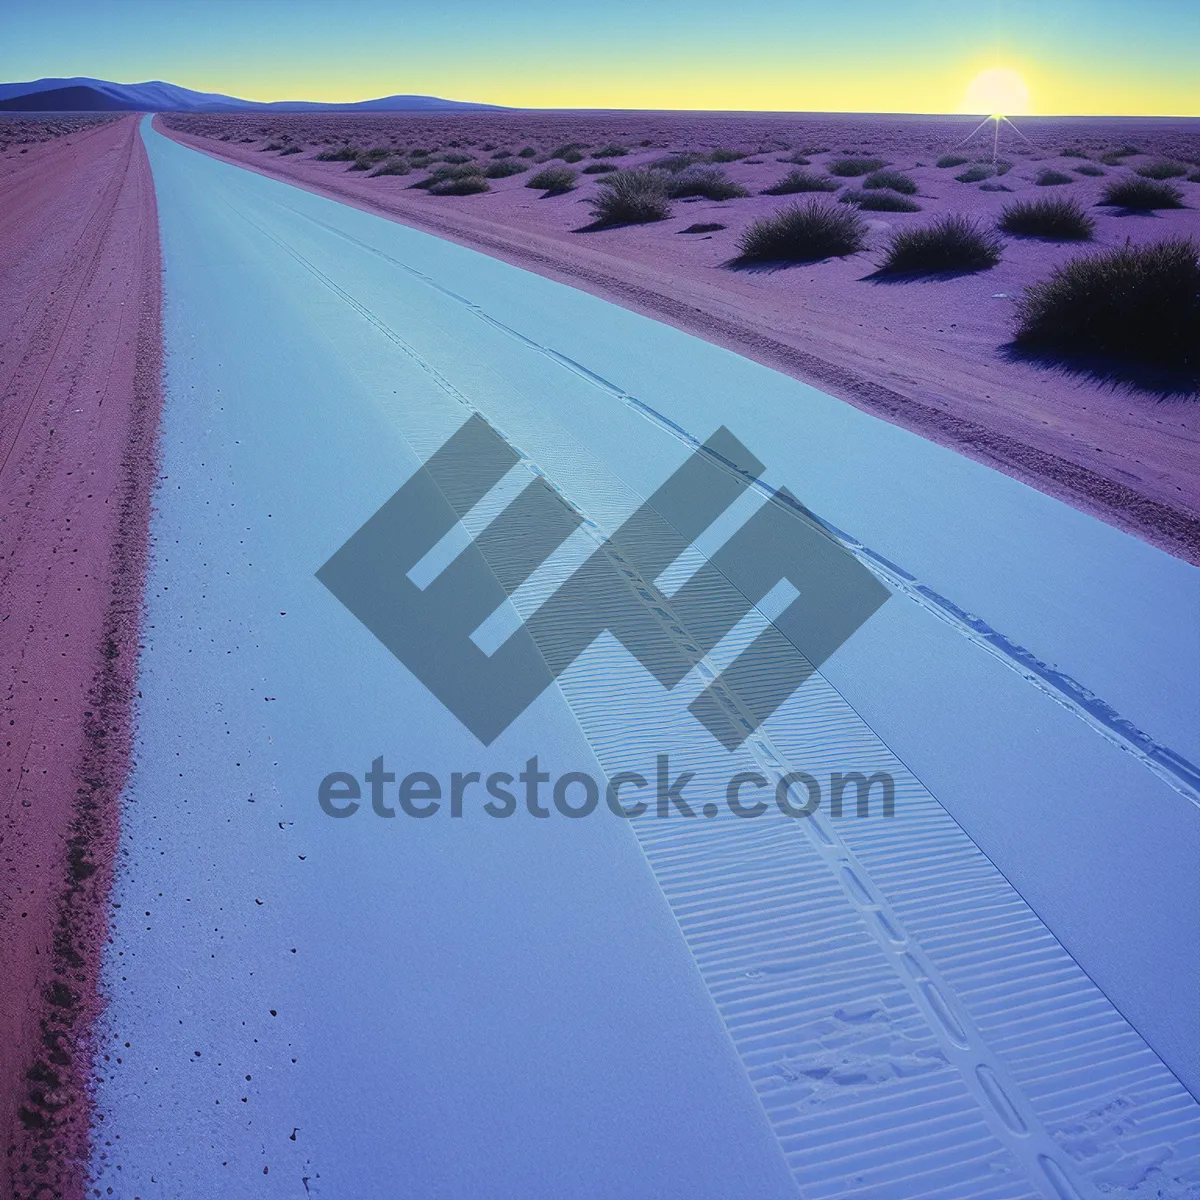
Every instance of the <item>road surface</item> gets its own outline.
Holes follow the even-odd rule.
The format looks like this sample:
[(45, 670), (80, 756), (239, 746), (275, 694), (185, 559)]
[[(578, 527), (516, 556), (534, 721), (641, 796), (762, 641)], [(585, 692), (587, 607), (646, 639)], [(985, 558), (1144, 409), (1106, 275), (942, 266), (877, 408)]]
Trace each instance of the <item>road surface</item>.
[[(1011, 480), (726, 351), (490, 258), (207, 157), (155, 133), (144, 123), (163, 236), (166, 391), (133, 777), (125, 797), (99, 1069), (94, 1184), (122, 1196), (721, 1197), (1186, 1197), (1200, 1185), (1199, 1024), (1191, 991), (1200, 942), (1198, 778), (1199, 571)], [(486, 418), (514, 451), (513, 481), (547, 480), (585, 519), (559, 556), (560, 577), (723, 424), (767, 465), (738, 503), (739, 520), (784, 485), (890, 589), (889, 602), (738, 750), (730, 754), (687, 713), (704, 671), (667, 692), (609, 635), (603, 635), (493, 743), (482, 747), (320, 583), (314, 572), (472, 416)], [(318, 805), (319, 782), (332, 771), (362, 777), (378, 756), (392, 772), (517, 771), (535, 754), (547, 774), (653, 772), (660, 754), (694, 775), (693, 801), (720, 800), (733, 773), (885, 771), (895, 779), (895, 815), (669, 819), (489, 817), (477, 803), (427, 819), (329, 818)], [(777, 614), (765, 603), (709, 656), (716, 672)], [(551, 569), (513, 595), (514, 612), (528, 617), (556, 582)], [(729, 524), (704, 534), (663, 592), (716, 551)]]

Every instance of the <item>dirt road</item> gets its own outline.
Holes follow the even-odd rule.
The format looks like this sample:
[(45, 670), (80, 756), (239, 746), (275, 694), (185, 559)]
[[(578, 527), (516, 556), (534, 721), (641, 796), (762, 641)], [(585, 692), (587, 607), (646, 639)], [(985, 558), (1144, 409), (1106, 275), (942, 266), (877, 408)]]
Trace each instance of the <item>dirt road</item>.
[(129, 728), (160, 386), (160, 267), (154, 191), (135, 115), (93, 130), (54, 141), (0, 165), (0, 469), (0, 916), (0, 1143), (0, 1195), (72, 1195), (69, 1165), (85, 1148), (87, 1124), (81, 1085), (88, 1071), (86, 1032), (97, 1007), (96, 977), (115, 843), (117, 798), (129, 763)]

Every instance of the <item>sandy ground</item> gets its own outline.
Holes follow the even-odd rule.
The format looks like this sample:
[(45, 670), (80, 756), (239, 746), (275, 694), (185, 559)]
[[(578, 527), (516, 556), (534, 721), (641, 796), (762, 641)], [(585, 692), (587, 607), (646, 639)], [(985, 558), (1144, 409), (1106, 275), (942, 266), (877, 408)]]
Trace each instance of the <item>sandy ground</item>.
[[(1135, 216), (1095, 205), (1107, 181), (1161, 156), (1200, 162), (1200, 121), (1028, 120), (1019, 122), (1030, 143), (1006, 132), (999, 151), (1014, 167), (984, 189), (932, 164), (974, 128), (967, 118), (816, 118), (737, 114), (502, 114), (425, 117), (160, 117), (160, 127), (189, 145), (451, 239), (623, 304), (744, 354), (1009, 473), (1193, 562), (1200, 562), (1200, 405), (1190, 382), (1123, 378), (1015, 357), (1008, 345), (1022, 289), (1082, 250), (1076, 245), (1007, 237), (1002, 263), (987, 272), (918, 282), (884, 283), (871, 279), (890, 232), (952, 210), (990, 223), (1012, 199), (1073, 193), (1096, 216), (1099, 247), (1200, 233), (1200, 183), (1179, 179), (1188, 208)], [(673, 150), (708, 150), (720, 146), (751, 153), (722, 169), (753, 193), (745, 199), (676, 201), (671, 219), (651, 225), (584, 232), (599, 177), (580, 174), (575, 190), (547, 199), (523, 185), (528, 175), (490, 181), (489, 193), (463, 197), (433, 196), (410, 185), (424, 174), (373, 177), (315, 157), (316, 151), (350, 141), (361, 147), (451, 149), (489, 162), (495, 150), (534, 146), (541, 160), (564, 142), (623, 142), (632, 152), (615, 160), (622, 166), (645, 164)], [(877, 154), (918, 182), (921, 213), (866, 213), (872, 234), (868, 250), (849, 258), (767, 271), (731, 269), (738, 235), (752, 220), (799, 198), (760, 195), (793, 167), (783, 159), (802, 151), (819, 173), (846, 151)], [(1040, 187), (1033, 179), (1045, 167), (1069, 173), (1073, 183)], [(1116, 165), (1097, 163), (1103, 152), (1131, 144), (1140, 150)], [(983, 134), (960, 153), (991, 159), (991, 139)], [(688, 235), (689, 225), (716, 223), (725, 229)], [(303, 146), (302, 153), (263, 152), (279, 144)], [(1099, 177), (1078, 174), (1080, 165), (1104, 171)]]
[(88, 1033), (98, 1008), (97, 977), (115, 844), (117, 799), (129, 764), (129, 732), (161, 372), (159, 248), (153, 187), (135, 116), (67, 133), (0, 158), (0, 517), (0, 711), (4, 727), (0, 790), (0, 1090), (0, 1196), (78, 1195), (87, 1134)]
[(90, 114), (81, 113), (56, 116), (0, 113), (0, 156), (28, 154), (33, 146), (62, 137), (75, 137), (118, 119), (117, 114), (104, 113)]

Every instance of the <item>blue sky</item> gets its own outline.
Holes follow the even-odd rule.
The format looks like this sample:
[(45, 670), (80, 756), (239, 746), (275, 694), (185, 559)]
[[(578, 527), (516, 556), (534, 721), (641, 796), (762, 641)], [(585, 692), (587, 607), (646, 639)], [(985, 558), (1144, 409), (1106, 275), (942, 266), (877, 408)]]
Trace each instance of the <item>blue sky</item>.
[(957, 111), (973, 76), (997, 65), (1017, 71), (1028, 82), (1032, 112), (1200, 114), (1200, 4), (1194, 0), (1011, 2), (965, 5), (942, 0), (805, 0), (784, 6), (770, 0), (605, 0), (442, 0), (437, 5), (390, 0), (345, 0), (341, 3), (209, 0), (180, 3), (7, 0), (4, 8), (0, 76), (8, 81), (51, 75), (89, 75), (129, 82), (152, 78), (259, 99), (301, 98), (341, 101), (404, 91), (539, 107), (771, 108), (868, 111)]

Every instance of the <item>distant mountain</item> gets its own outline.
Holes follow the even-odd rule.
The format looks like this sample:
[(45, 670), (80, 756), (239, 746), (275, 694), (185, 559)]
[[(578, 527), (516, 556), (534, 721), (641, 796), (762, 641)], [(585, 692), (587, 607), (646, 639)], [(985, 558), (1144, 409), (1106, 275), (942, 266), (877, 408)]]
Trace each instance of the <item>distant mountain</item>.
[(205, 93), (159, 81), (125, 85), (86, 77), (46, 78), (30, 82), (0, 84), (0, 111), (141, 111), (224, 112), (247, 111), (364, 111), (369, 112), (483, 110), (499, 106), (449, 100), (429, 96), (397, 95), (345, 104), (303, 101), (254, 102), (216, 93)]
[(68, 86), (0, 99), (0, 111), (64, 112), (127, 111), (137, 111), (137, 106), (126, 103), (89, 86)]

